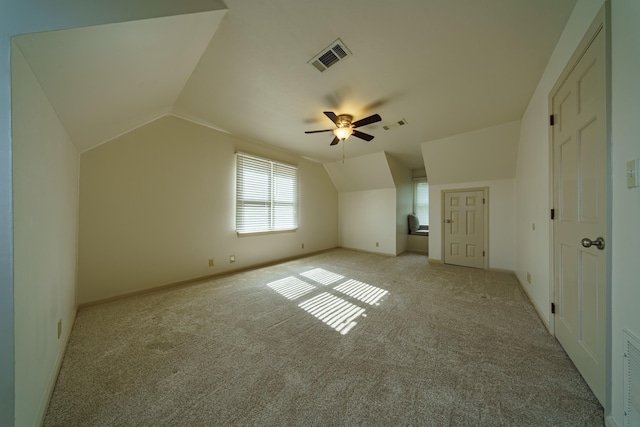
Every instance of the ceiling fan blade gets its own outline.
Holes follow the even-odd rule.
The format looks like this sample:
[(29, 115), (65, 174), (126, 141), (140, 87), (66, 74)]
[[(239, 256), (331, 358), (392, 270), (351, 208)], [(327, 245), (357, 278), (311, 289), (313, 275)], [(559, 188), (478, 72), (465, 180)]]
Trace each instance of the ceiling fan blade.
[(332, 112), (328, 111), (324, 111), (326, 112), (323, 112), (333, 123), (337, 125), (338, 123), (338, 118), (336, 114)]
[(305, 131), (305, 134), (319, 133), (324, 132), (333, 132), (333, 129), (328, 129), (326, 130), (321, 130), (309, 131)]
[(338, 137), (334, 137), (333, 141), (330, 143), (330, 147), (331, 146), (338, 144), (339, 140), (340, 141)]
[(377, 122), (381, 121), (381, 119), (380, 115), (376, 114), (375, 114), (368, 117), (364, 118), (352, 123), (352, 126), (355, 128)]
[(372, 135), (361, 132), (357, 130), (353, 130), (353, 131), (352, 135), (356, 137), (360, 138), (367, 141), (370, 141), (375, 137)]

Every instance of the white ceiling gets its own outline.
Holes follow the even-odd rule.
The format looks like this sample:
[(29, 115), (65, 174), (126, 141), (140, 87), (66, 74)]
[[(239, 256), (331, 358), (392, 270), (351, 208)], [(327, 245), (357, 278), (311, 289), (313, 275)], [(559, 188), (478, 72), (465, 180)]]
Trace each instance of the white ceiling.
[(26, 58), (71, 138), (79, 149), (83, 151), (170, 112), (175, 102), (205, 50), (226, 11), (224, 10), (67, 30), (32, 34), (16, 37), (16, 43)]
[(378, 152), (350, 159), (344, 163), (340, 161), (325, 163), (325, 166), (338, 192), (349, 192), (376, 189), (395, 189), (395, 183), (384, 152)]
[(508, 179), (515, 177), (516, 172), (517, 152), (520, 129), (520, 120), (426, 142), (421, 144), (423, 157), (430, 185), (462, 183)]
[[(322, 111), (351, 114), (357, 119), (376, 113), (381, 114), (383, 122), (360, 129), (376, 136), (370, 143), (351, 137), (344, 146), (347, 158), (386, 150), (411, 168), (423, 167), (420, 143), (520, 119), (576, 0), (340, 0), (307, 1), (293, 0), (226, 0), (228, 12), (220, 11), (22, 36), (16, 40), (75, 144), (83, 151), (166, 113), (172, 113), (252, 140), (276, 146), (325, 163), (342, 159), (342, 143), (330, 148), (331, 133), (304, 135), (304, 131), (333, 127)], [(306, 62), (340, 36), (353, 55), (321, 74)], [(406, 118), (408, 125), (384, 131), (382, 125)]]

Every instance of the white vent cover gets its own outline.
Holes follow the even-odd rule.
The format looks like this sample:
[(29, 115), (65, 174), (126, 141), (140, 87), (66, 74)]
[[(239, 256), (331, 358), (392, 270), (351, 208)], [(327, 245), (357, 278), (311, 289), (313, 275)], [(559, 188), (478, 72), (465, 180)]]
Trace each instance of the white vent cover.
[(396, 122), (391, 123), (387, 125), (384, 125), (383, 128), (385, 130), (389, 130), (395, 127), (400, 126), (406, 125), (407, 123), (406, 119), (402, 119)]
[(628, 331), (624, 330), (624, 335), (624, 426), (629, 427), (640, 426), (640, 341)]
[(351, 55), (351, 53), (342, 41), (339, 38), (308, 62), (310, 64), (316, 69), (321, 72), (325, 71), (330, 67), (342, 60)]

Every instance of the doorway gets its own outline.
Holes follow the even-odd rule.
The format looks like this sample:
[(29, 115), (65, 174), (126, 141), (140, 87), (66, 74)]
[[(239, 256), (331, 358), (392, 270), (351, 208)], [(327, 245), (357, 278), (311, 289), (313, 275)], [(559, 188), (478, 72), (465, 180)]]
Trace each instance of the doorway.
[(487, 268), (488, 250), (486, 242), (488, 223), (488, 188), (474, 188), (470, 189), (447, 190), (442, 192), (443, 220), (443, 263), (478, 268)]
[(606, 322), (607, 300), (606, 291), (607, 253), (607, 179), (608, 173), (606, 119), (606, 64), (605, 35), (602, 13), (583, 41), (550, 95), (552, 114), (553, 211), (553, 299), (555, 307), (554, 334), (603, 406), (606, 394)]

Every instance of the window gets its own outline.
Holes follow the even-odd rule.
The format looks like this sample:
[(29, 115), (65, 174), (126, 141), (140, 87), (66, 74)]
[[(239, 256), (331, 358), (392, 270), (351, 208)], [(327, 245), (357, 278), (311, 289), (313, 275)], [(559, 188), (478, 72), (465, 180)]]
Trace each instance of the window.
[(414, 213), (418, 218), (421, 225), (429, 225), (429, 188), (428, 183), (426, 178), (419, 178), (414, 181)]
[(241, 153), (237, 153), (236, 207), (236, 233), (248, 233), (293, 230), (297, 229), (297, 167)]

